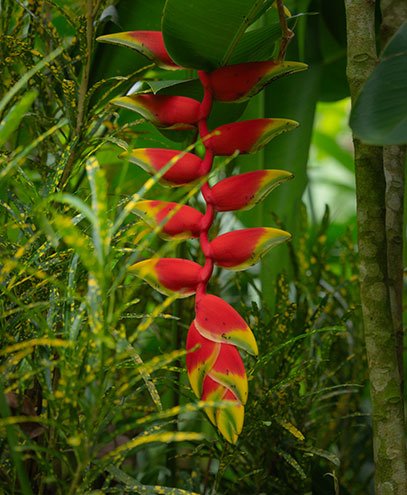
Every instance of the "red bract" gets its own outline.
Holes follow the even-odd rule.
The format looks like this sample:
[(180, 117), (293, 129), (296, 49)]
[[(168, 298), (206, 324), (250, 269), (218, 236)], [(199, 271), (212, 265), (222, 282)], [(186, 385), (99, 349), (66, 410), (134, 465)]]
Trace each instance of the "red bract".
[(188, 353), (186, 357), (186, 366), (191, 387), (199, 399), (202, 395), (202, 391), (203, 381), (208, 372), (212, 367), (220, 352), (221, 344), (206, 338), (198, 331), (193, 321), (192, 322), (187, 335), (186, 346)]
[(141, 148), (132, 150), (130, 153), (124, 153), (120, 156), (128, 158), (133, 163), (138, 165), (149, 173), (154, 174), (160, 171), (164, 168), (168, 168), (162, 176), (163, 182), (171, 186), (180, 186), (187, 185), (199, 179), (204, 175), (202, 172), (202, 162), (199, 157), (190, 153), (183, 153), (179, 151), (155, 148)]
[(248, 394), (248, 386), (246, 374), (242, 359), (237, 349), (233, 346), (226, 344), (221, 344), (219, 354), (208, 373), (210, 377), (230, 390), (234, 395), (243, 405), (246, 403)]
[(253, 62), (237, 64), (219, 68), (209, 74), (210, 85), (214, 98), (220, 101), (231, 102), (238, 102), (248, 99), (260, 91), (264, 86), (277, 79), (283, 76), (306, 69), (308, 65), (298, 62), (270, 61), (264, 62)]
[(200, 281), (201, 266), (194, 262), (188, 260), (175, 258), (152, 258), (136, 263), (130, 267), (130, 271), (146, 281), (154, 288), (167, 295), (172, 295), (176, 293), (178, 297), (187, 297), (191, 295), (195, 292)]
[(200, 105), (198, 101), (188, 97), (147, 94), (135, 94), (113, 99), (112, 103), (136, 112), (152, 123), (157, 127), (176, 130), (185, 130), (194, 128), (198, 121), (199, 117), (199, 109)]
[(162, 33), (159, 31), (129, 31), (101, 36), (96, 39), (102, 42), (121, 45), (134, 49), (148, 58), (164, 69), (180, 69), (180, 67), (172, 61), (164, 45)]
[(293, 177), (292, 173), (282, 170), (259, 170), (225, 178), (213, 186), (207, 199), (211, 202), (217, 211), (223, 211), (246, 210), (250, 209), (263, 199), (266, 195), (283, 182)]
[[(221, 407), (207, 407), (205, 410), (210, 420), (219, 430), (226, 439), (231, 443), (235, 444), (241, 431), (243, 426), (244, 416), (244, 406), (238, 400), (231, 390), (214, 380), (208, 375), (204, 379), (202, 400), (215, 402), (224, 401), (225, 405)], [(227, 402), (231, 402), (231, 406), (227, 406)]]
[(200, 223), (203, 217), (202, 213), (193, 208), (186, 205), (180, 205), (176, 203), (156, 200), (147, 200), (136, 203), (132, 211), (145, 221), (150, 227), (155, 228), (161, 225), (160, 235), (164, 238), (171, 239), (185, 239), (199, 237), (200, 231)]
[(216, 238), (211, 242), (212, 256), (213, 261), (218, 265), (228, 269), (237, 270), (243, 270), (257, 263), (263, 255), (273, 247), (286, 241), (292, 237), (289, 233), (279, 229), (259, 227), (261, 228), (252, 228), (234, 231), (222, 235)]
[(252, 153), (257, 151), (264, 147), (268, 142), (281, 133), (286, 132), (298, 126), (297, 122), (287, 119), (268, 119), (264, 118), (245, 121), (222, 125), (211, 132), (209, 137), (204, 142), (205, 146), (216, 155), (221, 156), (229, 156), (236, 152), (242, 153)]
[(209, 294), (205, 294), (196, 300), (196, 311), (195, 326), (202, 335), (208, 339), (217, 342), (235, 345), (253, 355), (258, 355), (258, 350), (257, 345), (253, 334), (247, 324), (235, 309), (219, 297)]
[(236, 348), (231, 345), (219, 343), (204, 337), (193, 322), (189, 330), (187, 338), (186, 348), (188, 352), (186, 362), (189, 379), (192, 387), (197, 396), (201, 397), (204, 392), (203, 383), (206, 375), (208, 375), (214, 380), (232, 391), (236, 397), (242, 404), (246, 404), (248, 390), (247, 379), (243, 363), (239, 353)]

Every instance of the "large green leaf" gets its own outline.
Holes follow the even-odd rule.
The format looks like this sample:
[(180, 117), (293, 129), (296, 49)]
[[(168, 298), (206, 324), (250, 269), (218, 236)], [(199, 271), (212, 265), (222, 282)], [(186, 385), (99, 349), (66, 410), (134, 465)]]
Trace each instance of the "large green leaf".
[(199, 69), (209, 69), (228, 63), (234, 51), (241, 41), (247, 28), (255, 21), (259, 13), (266, 7), (271, 4), (273, 0), (166, 0), (163, 16), (162, 29), (166, 47), (172, 58), (181, 66)]
[(385, 49), (380, 62), (373, 72), (363, 88), (356, 102), (351, 115), (350, 124), (356, 136), (367, 143), (379, 145), (398, 145), (407, 143), (407, 22), (405, 22), (398, 31)]

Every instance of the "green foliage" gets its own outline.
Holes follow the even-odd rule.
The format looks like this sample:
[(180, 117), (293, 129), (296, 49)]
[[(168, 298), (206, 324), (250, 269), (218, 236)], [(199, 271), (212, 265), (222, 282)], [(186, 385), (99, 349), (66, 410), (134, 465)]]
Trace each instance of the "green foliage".
[(350, 124), (356, 136), (366, 143), (381, 145), (399, 145), (407, 143), (407, 101), (406, 97), (407, 91), (407, 20), (390, 41), (383, 51), (380, 61), (363, 88), (355, 104), (351, 115)]
[[(119, 116), (107, 102), (127, 90), (142, 77), (156, 84), (164, 79), (163, 73), (125, 49), (94, 46), (95, 35), (115, 30), (114, 19), (127, 29), (157, 29), (164, 2), (69, 2), (45, 0), (38, 2), (1, 1), (0, 66), (1, 70), (0, 181), (0, 373), (0, 492), (8, 494), (186, 493), (335, 493), (334, 478), (343, 493), (368, 493), (370, 462), (365, 382), (356, 291), (355, 256), (351, 233), (338, 232), (326, 215), (321, 226), (308, 225), (299, 200), (306, 183), (305, 166), (310, 136), (295, 144), (281, 142), (280, 167), (293, 163), (290, 154), (299, 149), (298, 181), (285, 200), (298, 222), (296, 247), (287, 254), (287, 271), (263, 293), (257, 289), (273, 268), (268, 261), (260, 274), (255, 268), (245, 274), (215, 276), (212, 283), (250, 322), (262, 349), (259, 361), (249, 360), (251, 395), (244, 432), (237, 448), (220, 440), (186, 384), (183, 344), (192, 308), (163, 298), (128, 275), (128, 266), (155, 253), (196, 257), (196, 247), (162, 242), (131, 216), (132, 205), (142, 197), (153, 197), (158, 177), (146, 181), (146, 174), (116, 157), (132, 146), (166, 146), (168, 139), (128, 113)], [(263, 47), (277, 39), (273, 22), (247, 32), (236, 46), (236, 54)], [(309, 89), (309, 101), (298, 101), (300, 118), (310, 133), (317, 90), (312, 79), (299, 85)], [(199, 203), (194, 191), (180, 190), (175, 200)], [(222, 63), (231, 39), (212, 57), (209, 63)], [(193, 138), (183, 136), (175, 147), (183, 150)], [(218, 110), (219, 119), (233, 120), (227, 112), (226, 105)], [(256, 224), (256, 210), (243, 221)], [(280, 87), (269, 103), (281, 100)], [(290, 92), (299, 94), (298, 78)], [(195, 73), (183, 74), (182, 79), (194, 79)], [(269, 215), (271, 204), (260, 215)]]
[[(270, 50), (266, 55), (266, 60), (271, 57), (274, 43), (279, 40), (281, 32), (276, 18), (275, 23), (266, 30), (258, 30), (246, 33), (247, 28), (263, 13), (271, 6), (273, 0), (254, 0), (229, 0), (221, 2), (214, 0), (203, 2), (198, 0), (190, 2), (178, 2), (174, 0), (168, 0), (165, 5), (163, 16), (162, 30), (167, 49), (174, 60), (181, 66), (209, 70), (221, 65), (231, 64), (232, 54), (239, 50), (238, 60), (234, 59), (233, 63), (247, 61), (247, 55), (256, 53), (255, 49), (258, 44), (266, 43)], [(226, 24), (223, 19), (229, 19)], [(195, 22), (198, 17), (199, 23)]]

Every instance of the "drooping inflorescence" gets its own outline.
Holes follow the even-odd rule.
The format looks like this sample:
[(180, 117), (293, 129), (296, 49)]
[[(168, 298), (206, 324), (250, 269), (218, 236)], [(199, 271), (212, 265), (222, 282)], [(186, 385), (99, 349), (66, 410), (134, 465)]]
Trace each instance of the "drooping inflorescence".
[[(177, 239), (198, 238), (205, 260), (204, 266), (190, 260), (175, 258), (153, 258), (141, 261), (131, 267), (132, 271), (162, 293), (185, 297), (195, 295), (195, 316), (189, 328), (186, 343), (187, 350), (186, 365), (191, 386), (197, 397), (205, 401), (223, 401), (223, 407), (206, 407), (206, 413), (211, 421), (229, 442), (235, 443), (243, 427), (244, 409), (248, 393), (247, 377), (239, 350), (257, 356), (258, 350), (254, 336), (248, 325), (235, 309), (218, 296), (208, 293), (207, 288), (215, 265), (231, 270), (243, 270), (256, 263), (271, 248), (289, 239), (291, 235), (279, 229), (267, 227), (248, 228), (227, 233), (211, 239), (210, 230), (216, 214), (222, 212), (250, 209), (279, 184), (292, 177), (289, 172), (282, 170), (258, 170), (226, 178), (211, 187), (206, 181), (200, 191), (207, 205), (204, 214), (189, 206), (160, 200), (144, 200), (137, 203), (133, 211), (152, 227), (162, 226), (161, 233), (164, 238)], [(248, 99), (276, 78), (305, 69), (307, 65), (296, 62), (273, 61), (244, 63), (221, 67), (209, 72), (197, 71), (204, 95), (201, 102), (189, 97), (154, 94), (136, 94), (114, 99), (113, 103), (137, 112), (158, 127), (178, 130), (196, 128), (205, 151), (202, 158), (190, 152), (181, 153), (177, 150), (149, 148), (135, 149), (127, 154), (129, 160), (153, 174), (166, 167), (161, 182), (174, 187), (189, 185), (210, 174), (215, 156), (230, 156), (236, 153), (252, 153), (258, 151), (277, 135), (296, 127), (297, 123), (291, 120), (267, 118), (228, 123), (210, 131), (207, 124), (214, 100), (225, 102), (239, 102)], [(120, 44), (136, 49), (165, 69), (173, 70), (180, 69), (167, 52), (161, 33), (157, 31), (137, 31), (101, 36), (98, 41)]]

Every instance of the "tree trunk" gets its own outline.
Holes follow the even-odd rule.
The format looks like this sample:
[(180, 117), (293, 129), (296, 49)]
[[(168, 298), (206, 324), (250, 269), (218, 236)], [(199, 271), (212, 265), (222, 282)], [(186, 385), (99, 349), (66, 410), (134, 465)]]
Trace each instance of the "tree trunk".
[[(390, 298), (393, 324), (395, 332), (398, 363), (401, 380), (401, 389), (403, 394), (404, 386), (403, 349), (404, 332), (403, 327), (403, 236), (404, 214), (404, 193), (406, 146), (385, 146), (383, 151), (384, 165), (386, 181), (386, 224), (388, 267), (390, 290)], [(383, 48), (407, 18), (407, 0), (381, 0), (380, 4), (382, 17), (381, 26), (381, 35)]]
[[(400, 379), (390, 298), (387, 255), (386, 216), (386, 188), (382, 148), (365, 144), (354, 138), (357, 206), (359, 262), (361, 299), (371, 392), (376, 495), (405, 495), (407, 491), (407, 472), (403, 399), (400, 387)], [(375, 32), (375, 2), (371, 0), (345, 0), (347, 21), (348, 57), (347, 72), (353, 102), (377, 63)]]

